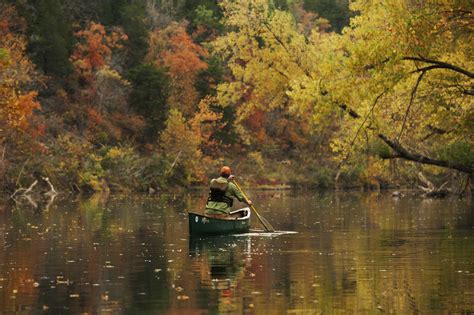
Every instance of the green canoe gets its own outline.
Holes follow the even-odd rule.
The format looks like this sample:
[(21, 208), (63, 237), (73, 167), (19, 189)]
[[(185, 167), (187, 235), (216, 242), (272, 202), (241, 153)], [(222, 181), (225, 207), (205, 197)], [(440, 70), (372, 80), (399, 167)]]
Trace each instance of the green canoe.
[(213, 235), (234, 234), (245, 233), (249, 231), (250, 225), (250, 217), (251, 211), (247, 206), (246, 208), (239, 209), (231, 212), (232, 219), (221, 219), (208, 217), (200, 214), (189, 212), (189, 229), (190, 235)]

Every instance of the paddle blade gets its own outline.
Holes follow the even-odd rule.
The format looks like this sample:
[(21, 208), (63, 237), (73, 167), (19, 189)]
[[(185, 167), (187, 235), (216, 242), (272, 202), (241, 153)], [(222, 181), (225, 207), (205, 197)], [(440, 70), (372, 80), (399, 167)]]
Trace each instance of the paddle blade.
[(251, 207), (254, 212), (257, 216), (260, 222), (268, 232), (274, 232), (276, 231), (274, 227), (262, 216), (257, 212), (254, 206)]
[(271, 232), (275, 232), (276, 231), (275, 229), (265, 218), (261, 217), (262, 224), (263, 224), (267, 231)]
[[(260, 215), (253, 205), (250, 205), (251, 208), (257, 216), (257, 217), (262, 225), (263, 225), (268, 232), (275, 232), (275, 230), (271, 224), (264, 218)], [(241, 188), (239, 185), (235, 180), (236, 179), (232, 179), (233, 182), (236, 186), (238, 190), (242, 193), (246, 200), (247, 199), (248, 201), (248, 198), (245, 193)]]

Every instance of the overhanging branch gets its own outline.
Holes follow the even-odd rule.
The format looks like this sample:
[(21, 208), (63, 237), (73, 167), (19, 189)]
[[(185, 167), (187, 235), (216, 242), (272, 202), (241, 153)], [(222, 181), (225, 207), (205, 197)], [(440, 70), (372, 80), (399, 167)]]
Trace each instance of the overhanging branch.
[(448, 69), (462, 74), (467, 76), (471, 78), (474, 78), (474, 73), (471, 72), (458, 66), (453, 65), (445, 62), (434, 60), (422, 57), (418, 57), (406, 56), (408, 57), (403, 57), (402, 60), (416, 61), (430, 64), (433, 66), (429, 66), (415, 70), (418, 71), (426, 71), (434, 69)]
[[(453, 163), (449, 161), (443, 160), (439, 160), (428, 157), (421, 154), (411, 152), (406, 149), (399, 143), (391, 140), (383, 134), (380, 133), (376, 135), (394, 151), (394, 153), (386, 157), (391, 159), (400, 158), (420, 163), (425, 164), (433, 165), (446, 168), (453, 169), (469, 174), (474, 174), (474, 169), (467, 165), (457, 163)], [(357, 119), (362, 118), (359, 114), (345, 104), (336, 104), (353, 118)]]
[(392, 157), (397, 157), (425, 164), (434, 165), (446, 168), (454, 169), (468, 174), (473, 174), (474, 170), (467, 165), (456, 163), (452, 163), (445, 160), (441, 160), (433, 159), (417, 153), (410, 152), (397, 142), (390, 140), (386, 136), (382, 134), (376, 135), (389, 146), (396, 154)]

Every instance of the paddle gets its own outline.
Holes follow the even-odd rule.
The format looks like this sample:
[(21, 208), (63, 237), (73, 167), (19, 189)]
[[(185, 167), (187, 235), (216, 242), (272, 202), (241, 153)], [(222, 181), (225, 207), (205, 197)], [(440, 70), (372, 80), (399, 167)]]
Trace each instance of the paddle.
[[(250, 208), (253, 210), (260, 222), (265, 228), (268, 232), (275, 232), (275, 230), (273, 226), (263, 217), (261, 216), (253, 205), (250, 205)], [(232, 181), (236, 186), (242, 194), (247, 201), (248, 199), (248, 197), (247, 196), (235, 180), (236, 179), (232, 179)]]

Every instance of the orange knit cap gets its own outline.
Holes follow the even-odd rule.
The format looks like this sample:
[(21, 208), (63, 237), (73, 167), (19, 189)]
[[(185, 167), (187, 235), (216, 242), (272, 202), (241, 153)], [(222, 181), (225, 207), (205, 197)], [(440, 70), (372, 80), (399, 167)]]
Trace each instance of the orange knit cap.
[(231, 171), (230, 167), (226, 166), (224, 166), (222, 167), (220, 172), (221, 176), (225, 177), (229, 177), (231, 175)]

